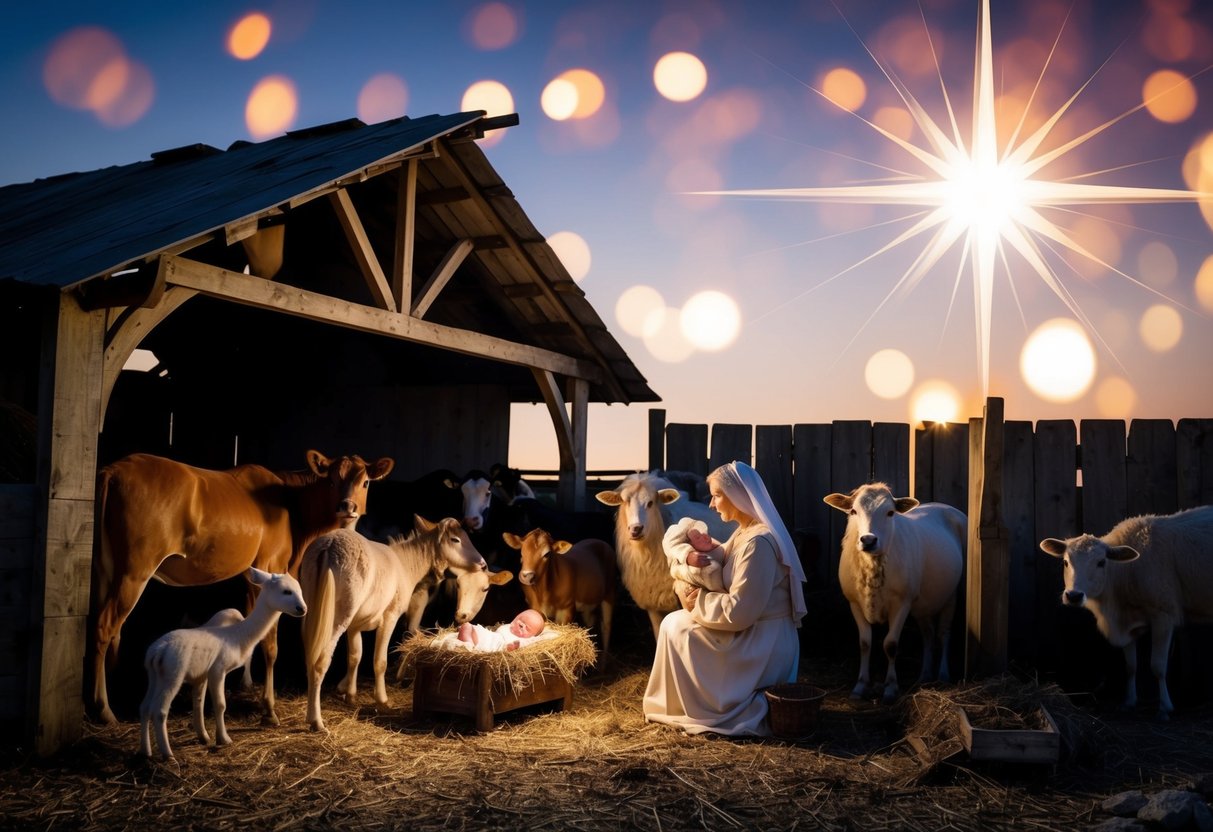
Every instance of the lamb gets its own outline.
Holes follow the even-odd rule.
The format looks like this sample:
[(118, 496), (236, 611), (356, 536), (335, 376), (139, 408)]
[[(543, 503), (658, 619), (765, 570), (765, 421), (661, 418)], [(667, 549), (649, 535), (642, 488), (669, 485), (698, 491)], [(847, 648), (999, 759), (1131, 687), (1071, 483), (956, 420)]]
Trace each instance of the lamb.
[(1204, 624), (1213, 620), (1213, 506), (1203, 506), (1164, 516), (1146, 515), (1126, 519), (1101, 538), (1086, 534), (1064, 540), (1046, 538), (1039, 543), (1043, 552), (1064, 561), (1064, 588), (1061, 599), (1065, 605), (1088, 609), (1095, 617), (1098, 629), (1113, 646), (1123, 648), (1127, 675), (1123, 708), (1136, 706), (1136, 640), (1147, 627), (1151, 630), (1151, 669), (1159, 685), (1159, 719), (1166, 719), (1174, 709), (1166, 683), (1168, 656), (1174, 629), (1188, 621)]
[(227, 673), (245, 664), (254, 648), (268, 633), (283, 612), (296, 617), (304, 616), (307, 610), (299, 583), (288, 574), (272, 574), (250, 566), (247, 579), (260, 590), (249, 617), (240, 621), (228, 610), (220, 611), (203, 627), (170, 631), (151, 644), (145, 654), (145, 666), (148, 676), (148, 690), (140, 707), (141, 753), (151, 758), (151, 728), (154, 720), (157, 744), (164, 761), (173, 758), (167, 730), (167, 718), (172, 700), (186, 680), (193, 686), (193, 725), (201, 743), (210, 744), (203, 717), (203, 699), (209, 684), (214, 714), (216, 745), (221, 746), (231, 743), (224, 721), (226, 707), (224, 680)]

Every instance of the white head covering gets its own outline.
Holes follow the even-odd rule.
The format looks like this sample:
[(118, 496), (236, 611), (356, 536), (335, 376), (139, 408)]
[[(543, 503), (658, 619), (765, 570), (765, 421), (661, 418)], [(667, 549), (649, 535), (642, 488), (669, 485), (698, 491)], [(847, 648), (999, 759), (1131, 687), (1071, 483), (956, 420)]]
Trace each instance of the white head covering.
[(723, 493), (738, 509), (766, 526), (770, 531), (776, 545), (777, 555), (782, 565), (788, 570), (793, 619), (798, 628), (807, 610), (801, 585), (806, 579), (796, 548), (780, 516), (775, 508), (761, 477), (754, 468), (743, 462), (735, 461), (719, 467), (709, 476), (718, 482)]

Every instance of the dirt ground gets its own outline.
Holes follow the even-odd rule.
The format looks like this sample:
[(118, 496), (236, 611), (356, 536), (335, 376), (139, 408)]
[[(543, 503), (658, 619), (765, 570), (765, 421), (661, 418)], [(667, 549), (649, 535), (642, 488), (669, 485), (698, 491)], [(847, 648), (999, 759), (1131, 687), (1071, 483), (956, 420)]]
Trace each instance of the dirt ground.
[(650, 659), (640, 654), (608, 658), (583, 678), (566, 713), (541, 705), (503, 715), (492, 732), (476, 734), (469, 718), (414, 719), (410, 688), (390, 686), (391, 709), (376, 709), (364, 685), (355, 708), (326, 691), (324, 706), (329, 735), (310, 734), (305, 723), (305, 697), (299, 689), (279, 691), (280, 727), (262, 727), (254, 696), (233, 690), (228, 700), (232, 745), (218, 750), (198, 745), (188, 724), (188, 697), (180, 697), (169, 724), (177, 760), (153, 763), (138, 756), (138, 724), (129, 720), (112, 727), (86, 725), (84, 739), (49, 760), (38, 760), (11, 750), (0, 760), (0, 827), (7, 829), (323, 829), (508, 830), (861, 829), (961, 830), (1090, 828), (1108, 817), (1098, 806), (1105, 797), (1127, 789), (1183, 788), (1213, 767), (1213, 706), (1188, 709), (1162, 724), (1145, 712), (1129, 715), (1080, 707), (1058, 717), (1064, 739), (1058, 764), (976, 763), (942, 735), (915, 746), (906, 737), (913, 724), (912, 694), (890, 708), (848, 701), (851, 668), (805, 663), (800, 676), (828, 690), (816, 731), (804, 741), (734, 740), (707, 735), (695, 736), (644, 722), (640, 706)]

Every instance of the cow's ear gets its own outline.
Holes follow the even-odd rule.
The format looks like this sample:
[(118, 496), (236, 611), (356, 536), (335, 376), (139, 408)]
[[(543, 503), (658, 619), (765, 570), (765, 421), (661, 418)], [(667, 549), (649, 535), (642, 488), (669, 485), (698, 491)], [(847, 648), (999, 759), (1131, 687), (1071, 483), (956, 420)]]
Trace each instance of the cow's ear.
[(1039, 548), (1045, 553), (1057, 558), (1060, 558), (1064, 556), (1066, 549), (1065, 541), (1053, 538), (1046, 538), (1039, 543)]
[(394, 459), (387, 457), (381, 457), (368, 472), (368, 475), (371, 480), (380, 480), (387, 476), (394, 468)]
[(437, 524), (432, 522), (418, 514), (414, 514), (414, 528), (420, 533), (427, 532), (435, 528)]
[(621, 497), (618, 491), (602, 491), (595, 494), (597, 500), (602, 503), (609, 506), (619, 506), (622, 501)]
[(511, 547), (517, 549), (522, 549), (522, 540), (515, 534), (508, 532), (503, 532), (502, 535), (504, 542)]
[(558, 553), (563, 554), (567, 552), (572, 548), (572, 544), (570, 542), (563, 540), (557, 540), (552, 545), (552, 549)]
[(823, 502), (843, 512), (849, 512), (853, 504), (852, 496), (839, 493), (832, 493), (823, 498)]
[(309, 469), (318, 476), (323, 477), (327, 476), (332, 460), (317, 450), (308, 450), (306, 453), (306, 458)]
[(658, 491), (657, 494), (658, 499), (661, 504), (669, 504), (675, 502), (680, 498), (680, 494), (677, 489), (669, 488), (663, 488)]
[(1125, 545), (1113, 546), (1108, 548), (1108, 558), (1115, 562), (1130, 562), (1139, 558), (1140, 556), (1139, 552), (1132, 547)]
[(505, 569), (489, 573), (489, 579), (490, 584), (499, 586), (507, 583), (515, 577), (511, 571)]
[(449, 489), (455, 489), (459, 487), (457, 483), (451, 477), (443, 478), (443, 485)]
[(898, 513), (905, 513), (918, 506), (920, 502), (916, 499), (911, 497), (904, 497), (900, 498), (895, 498), (894, 502), (895, 508)]

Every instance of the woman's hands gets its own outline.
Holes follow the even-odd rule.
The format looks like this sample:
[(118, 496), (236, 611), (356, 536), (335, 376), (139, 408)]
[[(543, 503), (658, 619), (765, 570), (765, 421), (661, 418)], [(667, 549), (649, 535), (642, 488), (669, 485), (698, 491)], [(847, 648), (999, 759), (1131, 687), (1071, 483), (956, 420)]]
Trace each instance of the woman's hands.
[(694, 609), (696, 599), (700, 591), (699, 587), (688, 584), (680, 597), (680, 599), (685, 610), (690, 611)]
[(712, 563), (711, 558), (705, 553), (696, 551), (687, 555), (685, 561), (688, 566), (699, 568), (706, 567)]

